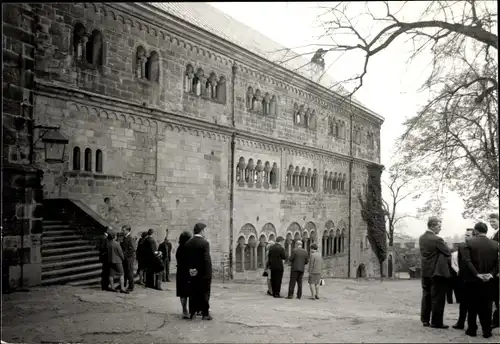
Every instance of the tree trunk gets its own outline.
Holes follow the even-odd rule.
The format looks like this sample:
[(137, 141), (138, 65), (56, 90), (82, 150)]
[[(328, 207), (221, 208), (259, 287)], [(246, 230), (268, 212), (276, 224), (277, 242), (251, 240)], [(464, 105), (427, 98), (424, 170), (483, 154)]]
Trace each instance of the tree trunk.
[(383, 261), (381, 261), (379, 262), (380, 268), (380, 277), (382, 283), (384, 277), (383, 270)]

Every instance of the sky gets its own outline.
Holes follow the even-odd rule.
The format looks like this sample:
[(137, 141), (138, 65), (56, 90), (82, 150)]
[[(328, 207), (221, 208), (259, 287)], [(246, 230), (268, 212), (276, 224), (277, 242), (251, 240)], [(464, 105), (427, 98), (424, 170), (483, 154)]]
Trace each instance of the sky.
[[(354, 96), (365, 106), (386, 118), (381, 130), (381, 163), (387, 167), (392, 164), (393, 150), (398, 144), (397, 137), (402, 134), (404, 119), (414, 115), (426, 101), (428, 96), (425, 92), (418, 91), (430, 70), (430, 55), (421, 54), (418, 59), (408, 62), (412, 46), (403, 39), (396, 40), (384, 51), (370, 59), (368, 70), (361, 89)], [(262, 2), (258, 3), (252, 2), (218, 2), (209, 4), (275, 41), (294, 50), (299, 54), (316, 50), (316, 47), (311, 48), (311, 44), (328, 43), (328, 38), (319, 39), (319, 36), (324, 32), (319, 25), (318, 14), (325, 12), (320, 7), (328, 6), (328, 2)], [(473, 226), (474, 221), (462, 219), (463, 203), (458, 196), (449, 195), (443, 217), (442, 236), (462, 235), (466, 228)], [(339, 56), (329, 52), (325, 57), (325, 63), (331, 76), (336, 80), (343, 80), (352, 76), (362, 70), (363, 56), (358, 54)], [(413, 236), (419, 236), (426, 228), (426, 220), (409, 219), (404, 221), (396, 231)], [(423, 9), (427, 2), (412, 2), (408, 8), (400, 13), (406, 19)], [(414, 214), (419, 205), (411, 200), (398, 204), (401, 213)], [(365, 31), (377, 29), (366, 25), (361, 27)], [(395, 10), (399, 3), (392, 3)], [(382, 9), (375, 7), (374, 12)], [(365, 6), (362, 2), (357, 6)], [(365, 22), (359, 22), (357, 26), (361, 25)], [(490, 228), (489, 235), (494, 231)]]

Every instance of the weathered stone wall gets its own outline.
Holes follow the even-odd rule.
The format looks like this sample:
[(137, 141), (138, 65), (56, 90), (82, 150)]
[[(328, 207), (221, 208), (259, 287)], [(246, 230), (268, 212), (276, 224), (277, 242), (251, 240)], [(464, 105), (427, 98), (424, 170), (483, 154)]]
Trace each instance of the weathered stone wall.
[[(313, 94), (312, 90), (297, 88), (292, 80), (271, 78), (237, 54), (219, 54), (212, 41), (200, 42), (193, 33), (156, 26), (136, 12), (134, 17), (122, 10), (128, 5), (86, 4), (39, 4), (36, 12), (37, 32), (35, 120), (42, 125), (61, 125), (61, 132), (71, 139), (66, 151), (67, 163), (56, 166), (44, 164), (41, 144), (34, 149), (37, 163), (45, 172), (43, 181), (45, 197), (77, 198), (119, 225), (127, 223), (132, 226), (134, 236), (149, 228), (157, 229), (157, 240), (162, 241), (165, 228), (170, 228), (170, 239), (176, 248), (176, 239), (182, 230), (191, 230), (196, 221), (206, 222), (216, 270), (227, 258), (232, 243), (234, 256), (240, 229), (250, 223), (259, 235), (265, 223), (272, 223), (279, 235), (286, 236), (290, 225), (296, 222), (302, 231), (308, 222), (314, 224), (319, 245), (327, 221), (332, 221), (336, 227), (342, 221), (349, 230), (349, 114), (339, 106)], [(229, 228), (230, 169), (235, 167), (241, 157), (278, 163), (277, 187), (267, 189), (234, 185), (234, 227)], [(318, 170), (317, 189), (313, 191), (286, 190), (286, 172), (290, 165)], [(351, 278), (361, 261), (368, 261), (370, 256), (356, 251), (357, 240), (364, 235), (357, 199), (353, 198), (353, 209)], [(193, 92), (186, 81), (194, 75), (185, 75), (189, 64), (196, 74), (202, 68), (204, 77), (216, 76), (220, 88)], [(348, 248), (343, 252), (325, 259), (325, 275), (337, 277), (347, 277)], [(267, 114), (248, 108), (247, 87), (276, 98), (276, 106), (270, 107)], [(78, 34), (82, 29), (92, 37), (101, 37), (102, 44), (93, 49), (91, 58), (79, 55)], [(325, 171), (346, 175), (344, 192), (329, 193), (324, 191), (323, 176)], [(295, 104), (316, 115), (315, 124), (307, 128), (294, 122)], [(355, 157), (379, 162), (379, 149), (366, 148), (355, 150)], [(140, 72), (137, 52), (142, 49), (147, 60), (158, 53), (158, 64), (148, 62), (146, 74)], [(344, 122), (342, 137), (333, 137), (329, 123), (332, 116)], [(247, 136), (236, 143), (235, 160), (231, 166), (230, 136), (233, 131)], [(377, 134), (380, 128), (355, 116), (358, 126), (371, 127)], [(106, 196), (111, 199), (111, 208), (103, 203)], [(86, 163), (86, 149), (92, 158)], [(75, 149), (79, 149), (79, 157), (75, 160)], [(233, 76), (233, 64), (239, 66)], [(353, 190), (362, 184), (356, 180)], [(303, 149), (289, 147), (299, 144)], [(360, 141), (359, 147), (368, 144)]]
[(43, 198), (40, 182), (43, 172), (31, 165), (30, 144), (35, 139), (32, 134), (33, 122), (33, 71), (36, 39), (34, 13), (36, 5), (22, 4), (2, 4), (3, 15), (2, 24), (3, 62), (2, 135), (3, 143), (2, 168), (3, 182), (2, 197), (2, 255), (3, 274), (2, 282), (5, 291), (9, 286), (14, 288), (20, 285), (27, 286), (39, 284), (41, 276), (41, 254), (42, 210), (41, 205)]

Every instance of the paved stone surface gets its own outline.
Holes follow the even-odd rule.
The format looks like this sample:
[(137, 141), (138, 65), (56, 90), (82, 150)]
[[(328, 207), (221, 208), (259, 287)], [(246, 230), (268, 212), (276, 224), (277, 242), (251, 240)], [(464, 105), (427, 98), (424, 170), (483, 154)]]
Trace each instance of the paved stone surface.
[[(151, 290), (138, 287), (134, 293), (127, 295), (111, 293), (89, 288), (62, 287), (36, 288), (27, 293), (16, 293), (3, 296), (3, 340), (10, 342), (40, 343), (44, 342), (121, 343), (172, 342), (221, 342), (258, 343), (275, 342), (278, 337), (280, 342), (439, 342), (498, 342), (498, 330), (494, 330), (494, 336), (488, 340), (480, 336), (472, 340), (461, 331), (423, 328), (419, 321), (420, 281), (385, 281), (327, 280), (327, 285), (322, 288), (321, 300), (308, 300), (309, 292), (307, 288), (303, 300), (274, 299), (265, 295), (265, 287), (256, 285), (214, 284), (212, 292), (212, 311), (215, 318), (212, 322), (181, 320), (180, 315), (180, 303), (175, 296), (174, 284), (168, 283), (164, 291)], [(458, 305), (446, 305), (445, 320), (446, 324), (453, 324), (458, 314)]]

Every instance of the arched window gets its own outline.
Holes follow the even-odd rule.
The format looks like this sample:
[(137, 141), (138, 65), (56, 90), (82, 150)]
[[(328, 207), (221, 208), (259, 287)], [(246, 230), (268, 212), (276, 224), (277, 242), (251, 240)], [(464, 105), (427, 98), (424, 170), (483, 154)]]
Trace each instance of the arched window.
[(323, 185), (324, 193), (327, 193), (328, 191), (328, 171), (325, 171), (325, 173), (323, 179)]
[(305, 186), (308, 191), (310, 191), (311, 187), (312, 177), (312, 172), (311, 168), (309, 168), (306, 175), (305, 182)]
[(274, 189), (275, 188), (278, 186), (278, 169), (277, 164), (278, 163), (274, 162), (272, 168), (270, 172), (270, 183)]
[(137, 49), (135, 59), (136, 77), (140, 79), (145, 78), (146, 65), (146, 61), (147, 61), (145, 49), (141, 46), (140, 45)]
[(205, 77), (204, 76), (204, 72), (202, 68), (198, 68), (197, 72), (196, 73), (193, 78), (193, 90), (196, 95), (199, 96), (202, 94), (202, 85), (204, 82)]
[(92, 171), (92, 152), (90, 148), (86, 148), (85, 153), (84, 166), (84, 170), (87, 171)]
[(247, 182), (248, 186), (253, 186), (254, 180), (255, 166), (252, 158), (250, 158), (248, 162), (248, 164), (245, 171), (245, 181)]
[(315, 192), (317, 190), (318, 180), (318, 174), (316, 169), (313, 170), (312, 183), (312, 188)]
[(102, 173), (103, 171), (103, 160), (102, 151), (98, 149), (96, 152), (96, 158), (95, 171), (98, 172)]
[(146, 63), (146, 71), (145, 75), (147, 80), (154, 82), (159, 82), (159, 71), (160, 73), (159, 64), (159, 56), (157, 52), (153, 51), (152, 51), (149, 56)]
[(294, 170), (293, 165), (289, 165), (289, 167), (286, 176), (286, 184), (288, 189), (291, 189), (293, 185), (293, 174)]
[(74, 27), (73, 34), (73, 47), (74, 55), (77, 61), (83, 61), (86, 56), (86, 44), (88, 40), (88, 38), (86, 35), (86, 31), (84, 26), (80, 23), (76, 23)]
[(341, 252), (345, 252), (345, 239), (346, 235), (345, 233), (345, 229), (343, 229), (341, 233), (341, 238), (340, 236), (341, 244)]
[(194, 70), (192, 66), (193, 65), (188, 64), (186, 67), (186, 69), (184, 77), (184, 91), (187, 92), (193, 92), (193, 88), (194, 80), (193, 82), (194, 76)]
[(252, 99), (252, 110), (257, 112), (261, 113), (262, 109), (262, 98), (261, 93), (259, 89), (256, 89), (254, 95)]
[(217, 75), (213, 72), (212, 72), (209, 77), (206, 83), (206, 89), (205, 93), (209, 99), (216, 99)]
[(323, 232), (322, 241), (322, 256), (325, 257), (327, 256), (328, 242), (328, 234), (326, 230)]
[(265, 256), (266, 246), (266, 237), (263, 235), (261, 235), (259, 240), (259, 244), (257, 250), (257, 268), (261, 269), (266, 267), (264, 265), (266, 260)]
[(88, 63), (94, 66), (103, 66), (103, 55), (104, 51), (103, 40), (103, 36), (99, 30), (94, 30), (90, 38), (87, 43), (86, 48), (86, 58)]
[(297, 165), (296, 167), (293, 176), (293, 180), (292, 185), (293, 183), (294, 188), (296, 191), (299, 190), (299, 183), (300, 169)]
[(329, 248), (328, 252), (328, 256), (333, 256), (335, 253), (335, 242), (334, 233), (332, 229), (329, 234), (328, 241), (328, 248)]
[(73, 170), (80, 170), (81, 168), (81, 155), (80, 148), (78, 147), (74, 147), (73, 152)]
[(224, 76), (221, 76), (216, 86), (216, 100), (220, 103), (225, 104), (226, 102), (226, 80)]
[(243, 264), (244, 257), (245, 243), (245, 239), (242, 235), (238, 240), (238, 245), (236, 249), (236, 257), (235, 264), (236, 272), (244, 272), (244, 262)]
[(302, 192), (303, 190), (304, 192), (305, 188), (306, 170), (305, 167), (303, 167), (299, 176), (299, 186)]
[(253, 105), (252, 101), (254, 96), (254, 92), (252, 87), (248, 87), (246, 95), (246, 104), (247, 110), (251, 110), (253, 109), (252, 106)]

